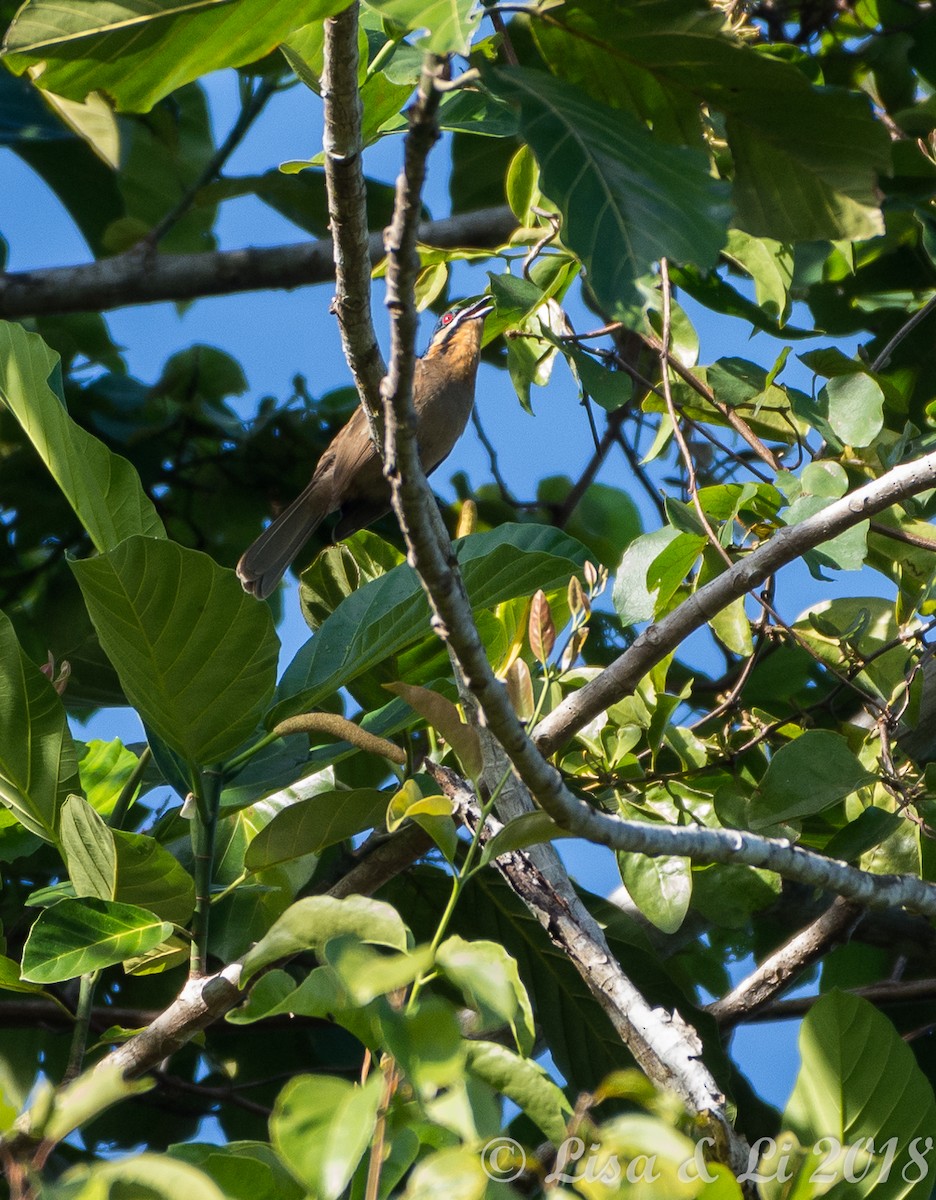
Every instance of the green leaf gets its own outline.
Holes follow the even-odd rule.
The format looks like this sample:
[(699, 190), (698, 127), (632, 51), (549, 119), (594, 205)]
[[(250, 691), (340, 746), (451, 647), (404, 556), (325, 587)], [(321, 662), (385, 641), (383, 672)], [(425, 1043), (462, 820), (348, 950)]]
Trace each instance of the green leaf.
[(525, 848), (532, 845), (572, 836), (567, 830), (563, 830), (557, 823), (542, 810), (523, 814), (507, 822), (503, 827), (484, 847), (482, 861), (486, 863), (512, 850)]
[(706, 156), (699, 151), (668, 145), (655, 139), (637, 119), (589, 100), (580, 91), (541, 72), (516, 68), (485, 71), (484, 79), (500, 97), (519, 102), (521, 134), (533, 150), (540, 165), (542, 190), (559, 208), (563, 217), (562, 240), (579, 256), (588, 273), (589, 283), (608, 315), (625, 318), (628, 304), (638, 299), (636, 283), (661, 256), (694, 263), (703, 268), (713, 266), (727, 235), (727, 187), (711, 177)]
[(430, 947), (421, 947), (409, 952), (389, 954), (375, 950), (353, 937), (338, 937), (329, 941), (322, 952), (326, 961), (349, 998), (349, 1007), (367, 1005), (377, 997), (407, 987), (432, 967), (433, 955)]
[(648, 570), (666, 547), (676, 539), (684, 536), (671, 526), (664, 526), (650, 533), (639, 536), (628, 546), (617, 569), (612, 595), (613, 605), (623, 625), (630, 625), (653, 619), (657, 593), (648, 586)]
[(164, 920), (180, 926), (187, 922), (195, 908), (195, 885), (191, 876), (168, 850), (151, 836), (117, 830), (112, 834), (115, 842), (117, 875), (114, 898), (122, 903), (141, 905)]
[(495, 1092), (508, 1098), (522, 1110), (554, 1145), (561, 1145), (567, 1134), (567, 1126), (573, 1111), (565, 1095), (538, 1063), (519, 1056), (509, 1049), (499, 1044), (472, 1039), (468, 1047), (467, 1069), (472, 1075), (488, 1084)]
[(405, 557), (394, 547), (369, 530), (362, 530), (339, 543), (322, 550), (300, 577), (300, 601), (303, 617), (312, 630), (316, 631), (344, 599), (364, 584), (380, 577), (405, 561)]
[(811, 730), (784, 745), (775, 753), (752, 799), (750, 808), (752, 828), (756, 829), (819, 813), (860, 788), (875, 783), (876, 777), (867, 771), (849, 749), (846, 740), (837, 734), (821, 730)]
[(87, 898), (82, 900), (64, 900), (41, 912), (31, 929), (24, 948), (22, 977), (28, 981), (46, 983), (63, 981), (119, 963), (126, 959), (149, 951), (170, 936), (173, 927), (140, 907)]
[[(865, 1178), (838, 1182), (824, 1194), (826, 1200), (852, 1200), (873, 1194), (875, 1200), (926, 1200), (931, 1194), (932, 1180), (928, 1177), (926, 1145), (936, 1125), (936, 1107), (932, 1087), (920, 1068), (913, 1053), (888, 1019), (863, 998), (836, 991), (820, 999), (806, 1015), (798, 1038), (802, 1065), (784, 1115), (784, 1127), (794, 1130), (803, 1145), (812, 1145), (821, 1138), (832, 1138), (845, 1147), (870, 1137), (879, 1152)], [(892, 1161), (882, 1150), (891, 1137), (896, 1147), (887, 1179), (883, 1179), (882, 1163)], [(911, 1154), (911, 1146), (917, 1149), (916, 1164)]]
[(733, 653), (746, 658), (753, 654), (753, 641), (750, 622), (747, 616), (744, 597), (740, 597), (716, 614), (710, 622), (711, 629), (726, 648)]
[(326, 1075), (301, 1075), (290, 1080), (279, 1094), (270, 1122), (270, 1136), (274, 1147), (293, 1173), (320, 1200), (335, 1200), (345, 1189), (371, 1141), (385, 1084), (383, 1074), (377, 1069), (362, 1087), (346, 1080)]
[(675, 856), (666, 856), (651, 858), (642, 854), (619, 851), (616, 855), (623, 882), (631, 898), (643, 914), (657, 928), (667, 934), (675, 933), (681, 926), (689, 907), (692, 890), (691, 859)]
[(439, 947), (436, 956), (437, 966), (448, 979), (460, 989), (468, 1004), (478, 1012), (482, 1022), (482, 1031), (492, 1031), (506, 1024), (511, 1028), (519, 1051), (527, 1056), (532, 1052), (535, 1036), (532, 1009), (525, 989), (519, 977), (516, 963), (500, 944), (490, 941), (467, 941), (459, 936), (448, 937)]
[[(429, 628), (429, 607), (414, 571), (404, 563), (349, 595), (322, 625), (315, 637), (301, 649), (283, 676), (279, 689), (280, 701), (266, 718), (270, 728), (285, 717), (313, 709), (340, 687), (373, 670), (377, 664), (427, 635)], [(565, 586), (570, 575), (582, 566), (588, 554), (580, 543), (557, 531), (543, 526), (506, 524), (492, 531), (459, 539), (454, 546), (468, 594), (476, 612), (517, 596), (531, 595), (538, 587), (547, 590)]]
[(207, 1142), (188, 1142), (169, 1146), (168, 1156), (196, 1167), (215, 1181), (222, 1190), (227, 1200), (302, 1200), (307, 1193), (292, 1176), (267, 1142), (241, 1140), (220, 1145)]
[(382, 825), (388, 796), (374, 789), (358, 789), (351, 791), (327, 791), (291, 805), (275, 815), (272, 821), (259, 832), (247, 848), (244, 863), (249, 870), (257, 871), (310, 854), (315, 854), (356, 834)]
[(0, 321), (0, 398), (23, 428), (99, 551), (107, 551), (134, 533), (164, 538), (163, 526), (150, 500), (145, 495), (135, 468), (70, 419), (61, 400), (49, 383), (50, 376), (59, 371), (59, 358), (36, 334), (28, 333), (19, 325)]
[(829, 379), (820, 393), (820, 402), (825, 409), (824, 413), (832, 429), (843, 445), (861, 448), (870, 445), (882, 430), (884, 422), (883, 414), (884, 394), (879, 385), (868, 374), (840, 375)]
[(364, 942), (388, 946), (401, 951), (407, 948), (406, 929), (398, 913), (388, 904), (360, 896), (338, 899), (326, 896), (313, 896), (296, 901), (279, 918), (268, 932), (245, 956), (242, 977), (242, 985), (266, 965), (304, 950), (320, 949), (332, 938), (349, 935), (357, 936)]
[(756, 304), (765, 310), (782, 326), (788, 317), (791, 305), (789, 293), (793, 272), (793, 256), (791, 248), (773, 239), (753, 237), (749, 234), (734, 229), (729, 231), (728, 244), (724, 252), (726, 258), (743, 269), (754, 280)]
[(400, 697), (434, 729), (440, 734), (454, 751), (465, 774), (472, 779), (478, 779), (483, 769), (481, 742), (477, 729), (462, 720), (457, 708), (450, 700), (436, 692), (426, 688), (399, 682), (384, 685), (387, 690)]
[(113, 1162), (99, 1162), (90, 1167), (85, 1165), (72, 1168), (64, 1177), (64, 1191), (71, 1200), (97, 1200), (104, 1197), (132, 1196), (152, 1200), (218, 1200), (227, 1200), (227, 1195), (207, 1175), (190, 1165), (162, 1155), (144, 1153), (125, 1157)]
[(120, 111), (147, 112), (161, 98), (212, 70), (255, 62), (273, 51), (295, 28), (336, 13), (347, 5), (344, 0), (172, 0), (27, 0), (7, 32), (3, 50), (10, 67), (18, 74), (39, 61), (45, 65), (40, 77), (42, 88), (79, 101), (94, 90), (108, 93)]
[[(605, 0), (577, 0), (550, 14), (550, 22), (564, 34), (550, 53), (550, 39), (536, 31), (552, 70), (572, 76), (593, 94), (614, 86), (619, 100), (675, 140), (686, 140), (694, 134), (684, 109), (688, 96), (723, 114), (735, 175), (733, 197), (739, 227), (754, 235), (784, 242), (867, 238), (883, 232), (876, 175), (890, 172), (891, 153), (887, 134), (865, 97), (830, 87), (814, 88), (798, 63), (781, 61), (773, 46), (755, 47), (733, 34), (721, 12), (680, 0), (662, 0), (653, 4), (624, 0), (615, 5), (614, 20), (608, 20)], [(570, 55), (568, 42), (580, 41), (579, 55)]]
[(26, 829), (46, 841), (56, 841), (59, 810), (67, 795), (79, 789), (77, 757), (61, 700), (50, 682), (20, 647), (11, 623), (4, 613), (0, 612), (0, 800)]
[(428, 51), (438, 55), (453, 53), (464, 55), (468, 53), (472, 37), (482, 15), (474, 0), (368, 0), (370, 7), (403, 26), (407, 31), (426, 30), (426, 34), (415, 43)]
[(865, 853), (902, 828), (905, 818), (896, 812), (890, 812), (872, 805), (862, 811), (858, 817), (837, 831), (822, 850), (828, 857), (849, 862), (855, 862)]
[(424, 1101), (435, 1097), (440, 1089), (459, 1086), (462, 1082), (467, 1044), (462, 1035), (455, 1007), (441, 996), (422, 993), (416, 1007), (398, 1012), (389, 1007), (381, 1013), (381, 1025), (387, 1050), (397, 1061), (415, 1090)]
[(83, 797), (71, 794), (62, 806), (60, 821), (60, 840), (71, 881), (77, 897), (93, 897), (103, 900), (115, 900), (117, 865), (113, 834), (103, 819)]
[(490, 1179), (483, 1169), (481, 1157), (476, 1152), (465, 1147), (450, 1147), (430, 1154), (418, 1162), (408, 1181), (405, 1194), (406, 1200), (437, 1200), (440, 1196), (449, 1200), (480, 1200), (489, 1193)]
[(118, 738), (108, 742), (96, 740), (86, 743), (78, 763), (82, 789), (92, 807), (104, 816), (109, 815), (122, 791), (136, 769), (139, 761), (137, 755), (125, 747)]
[(235, 750), (255, 730), (273, 692), (278, 646), (270, 611), (245, 594), (232, 571), (222, 569), (205, 554), (165, 541), (135, 537), (123, 542), (117, 549), (93, 559), (71, 563), (103, 648), (116, 669), (126, 695), (155, 734), (192, 765), (216, 763)]

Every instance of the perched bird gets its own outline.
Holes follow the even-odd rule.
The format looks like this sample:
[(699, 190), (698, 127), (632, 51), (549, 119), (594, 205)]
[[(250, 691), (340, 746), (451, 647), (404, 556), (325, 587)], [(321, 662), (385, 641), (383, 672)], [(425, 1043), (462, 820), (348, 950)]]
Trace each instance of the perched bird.
[[(236, 570), (245, 590), (262, 600), (270, 595), (311, 534), (330, 513), (341, 512), (333, 534), (337, 541), (373, 523), (390, 509), (390, 492), (363, 410), (359, 407), (324, 452), (307, 487), (263, 532), (241, 556)], [(416, 362), (413, 393), (417, 422), (417, 439), (423, 468), (429, 475), (449, 454), (465, 428), (472, 409), (484, 318), (494, 305), (490, 297), (446, 311), (437, 324), (425, 354)]]

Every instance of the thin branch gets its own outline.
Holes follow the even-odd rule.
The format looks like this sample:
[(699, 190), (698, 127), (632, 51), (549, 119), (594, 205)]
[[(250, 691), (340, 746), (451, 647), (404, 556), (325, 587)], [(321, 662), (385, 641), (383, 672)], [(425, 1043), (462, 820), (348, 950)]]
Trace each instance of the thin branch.
[[(849, 994), (861, 997), (878, 1006), (907, 1003), (932, 1002), (936, 997), (936, 978), (896, 982), (882, 982), (848, 990)], [(747, 1022), (760, 1022), (802, 1018), (823, 997), (818, 994), (775, 1001), (740, 1019)]]
[(198, 177), (185, 192), (173, 207), (142, 240), (145, 247), (153, 251), (166, 235), (188, 211), (197, 198), (201, 189), (213, 182), (263, 110), (271, 96), (278, 90), (279, 84), (274, 75), (263, 77), (243, 101), (240, 112), (229, 132)]
[(659, 622), (650, 626), (601, 675), (567, 698), (541, 722), (536, 731), (536, 743), (544, 754), (551, 754), (567, 743), (574, 733), (613, 704), (630, 694), (647, 672), (729, 604), (802, 555), (878, 513), (936, 485), (936, 452), (912, 462), (901, 464), (874, 481), (859, 488), (799, 524), (779, 529), (770, 539), (717, 578), (702, 587)]
[(838, 898), (821, 916), (795, 935), (760, 964), (755, 971), (719, 1000), (706, 1007), (723, 1028), (749, 1020), (792, 983), (807, 968), (820, 960), (832, 947), (845, 941), (862, 916), (862, 909), (857, 905)]
[(935, 294), (924, 306), (915, 313), (900, 327), (871, 364), (871, 371), (876, 372), (885, 369), (893, 352), (904, 339), (923, 321), (936, 309), (936, 296)]
[(358, 47), (359, 5), (356, 0), (347, 9), (324, 22), (324, 68), (322, 76), (325, 165), (330, 227), (333, 239), (337, 289), (333, 305), (339, 324), (344, 352), (376, 445), (382, 444), (382, 418), (380, 408), (380, 384), (386, 370), (371, 316), (366, 189), (362, 163), (362, 106), (358, 86), (359, 51)]
[[(93, 312), (146, 303), (187, 300), (257, 290), (286, 289), (329, 282), (335, 278), (332, 240), (322, 240), (268, 248), (253, 248), (197, 254), (150, 255), (138, 250), (84, 265), (0, 274), (0, 318), (9, 319), (77, 312)], [(504, 243), (516, 227), (516, 220), (508, 206), (486, 209), (420, 225), (418, 241), (444, 250), (463, 247), (494, 248)], [(368, 262), (373, 266), (384, 257), (382, 234), (369, 234), (365, 248)]]

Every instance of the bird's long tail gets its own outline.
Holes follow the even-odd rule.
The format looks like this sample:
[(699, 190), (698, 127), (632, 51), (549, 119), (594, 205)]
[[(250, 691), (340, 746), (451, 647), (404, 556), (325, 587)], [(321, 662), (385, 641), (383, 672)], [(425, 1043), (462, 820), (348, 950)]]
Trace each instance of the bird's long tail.
[(329, 492), (313, 480), (304, 490), (260, 535), (247, 549), (238, 562), (236, 570), (245, 590), (259, 599), (265, 599), (271, 594), (307, 540), (330, 511), (328, 504)]

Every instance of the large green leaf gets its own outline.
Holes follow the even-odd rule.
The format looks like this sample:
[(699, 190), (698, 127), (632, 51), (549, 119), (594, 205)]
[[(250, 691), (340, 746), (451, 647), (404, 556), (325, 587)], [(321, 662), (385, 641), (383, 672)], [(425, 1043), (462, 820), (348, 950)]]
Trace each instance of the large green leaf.
[(134, 536), (106, 555), (71, 564), (103, 648), (117, 671), (126, 694), (149, 728), (192, 765), (216, 763), (232, 752), (253, 732), (274, 690), (278, 645), (269, 609), (244, 594), (233, 573), (218, 566), (205, 554), (164, 541)]
[[(815, 1144), (819, 1139), (831, 1139), (846, 1148), (862, 1139), (872, 1139), (877, 1151), (876, 1160), (862, 1180), (860, 1166), (851, 1181), (842, 1180), (823, 1193), (827, 1200), (852, 1200), (872, 1193), (876, 1200), (925, 1200), (931, 1195), (932, 1183), (926, 1168), (931, 1161), (926, 1148), (936, 1124), (936, 1107), (932, 1087), (909, 1048), (886, 1017), (863, 998), (835, 991), (821, 999), (806, 1016), (800, 1034), (801, 1069), (784, 1115), (784, 1127), (793, 1129), (803, 1146)], [(886, 1180), (882, 1168), (888, 1157), (883, 1148), (892, 1137), (896, 1148)], [(916, 1150), (916, 1163), (911, 1148)]]
[(79, 790), (77, 757), (61, 700), (49, 680), (22, 650), (9, 619), (0, 611), (0, 800), (26, 829), (47, 841), (56, 840), (59, 808), (68, 794)]
[(63, 981), (113, 965), (151, 950), (170, 936), (173, 927), (145, 909), (135, 906), (88, 898), (81, 900), (65, 899), (41, 912), (31, 929), (24, 948), (22, 977), (30, 982), (47, 983)]
[(467, 1068), (472, 1075), (483, 1080), (496, 1092), (512, 1100), (556, 1146), (562, 1143), (566, 1136), (572, 1112), (571, 1105), (562, 1091), (539, 1064), (527, 1058), (522, 1058), (508, 1048), (495, 1043), (471, 1039), (468, 1048)]
[(294, 29), (342, 10), (348, 0), (28, 0), (10, 27), (3, 45), (8, 63), (17, 74), (35, 64), (44, 63), (40, 86), (72, 99), (83, 100), (91, 90), (105, 91), (122, 111), (148, 111), (159, 99), (212, 70), (254, 62), (274, 50)]
[(64, 1178), (65, 1193), (73, 1200), (96, 1200), (103, 1197), (133, 1196), (150, 1200), (177, 1200), (184, 1196), (186, 1200), (227, 1200), (230, 1193), (222, 1190), (211, 1178), (188, 1163), (177, 1161), (165, 1155), (145, 1153), (123, 1157), (117, 1161), (97, 1162), (90, 1166), (84, 1164), (72, 1168)]
[(351, 791), (327, 791), (293, 804), (276, 814), (271, 822), (260, 831), (247, 848), (244, 865), (253, 872), (310, 854), (317, 854), (327, 847), (363, 831), (382, 824), (389, 797), (374, 789), (358, 789)]
[(706, 156), (700, 151), (669, 145), (656, 140), (634, 116), (590, 101), (581, 91), (542, 72), (517, 68), (486, 71), (485, 80), (500, 97), (520, 103), (520, 129), (540, 165), (542, 191), (558, 206), (563, 216), (562, 239), (583, 261), (592, 288), (607, 313), (622, 316), (637, 294), (635, 284), (661, 256), (694, 263), (703, 268), (713, 266), (726, 239), (729, 213), (727, 186), (712, 178)]
[(425, 36), (418, 42), (434, 54), (444, 55), (449, 53), (468, 54), (472, 36), (481, 18), (481, 10), (474, 0), (368, 0), (371, 7), (410, 30), (425, 30)]
[(163, 526), (150, 500), (146, 497), (135, 469), (127, 460), (111, 452), (104, 444), (73, 422), (48, 380), (59, 368), (59, 357), (35, 334), (28, 333), (19, 325), (0, 321), (0, 400), (10, 409), (37, 450), (99, 551), (108, 551), (133, 533), (164, 537)]
[(836, 89), (813, 87), (800, 67), (746, 43), (730, 31), (723, 16), (706, 5), (667, 0), (650, 4), (635, 0), (575, 0), (534, 25), (535, 36), (551, 69), (601, 99), (609, 93), (666, 136), (697, 137), (684, 112), (687, 98), (724, 114), (735, 171), (734, 200), (739, 226), (750, 233), (783, 241), (870, 237), (882, 232), (876, 175), (890, 171), (889, 136), (865, 99)]
[[(272, 725), (287, 716), (314, 708), (322, 699), (424, 636), (429, 630), (429, 607), (415, 573), (405, 563), (350, 594), (321, 626), (317, 634), (299, 652), (284, 675), (280, 688), (281, 701), (267, 719)], [(474, 610), (483, 609), (513, 598), (564, 586), (588, 555), (581, 544), (554, 529), (543, 526), (506, 524), (495, 530), (461, 539), (456, 544), (457, 557)]]

